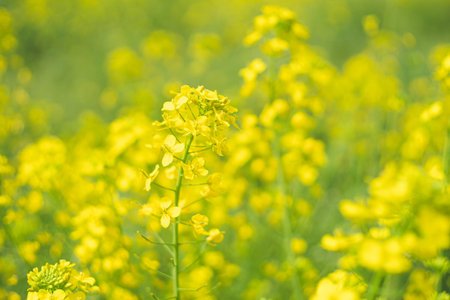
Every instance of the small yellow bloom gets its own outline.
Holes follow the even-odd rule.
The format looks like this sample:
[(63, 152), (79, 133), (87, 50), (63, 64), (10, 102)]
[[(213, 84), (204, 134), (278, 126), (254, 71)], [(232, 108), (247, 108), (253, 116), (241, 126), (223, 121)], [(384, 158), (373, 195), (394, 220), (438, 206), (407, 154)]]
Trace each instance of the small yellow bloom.
[(54, 300), (64, 300), (66, 296), (66, 294), (63, 289), (59, 289), (55, 291), (54, 291), (52, 295), (51, 294), (51, 299)]
[(168, 179), (175, 179), (175, 178), (177, 175), (177, 170), (178, 170), (173, 164), (172, 166), (166, 169), (165, 170), (165, 175), (167, 178)]
[(167, 228), (169, 227), (172, 218), (175, 218), (179, 216), (181, 212), (181, 208), (177, 206), (172, 206), (172, 202), (171, 200), (167, 200), (160, 203), (160, 207), (162, 211), (161, 220), (160, 219), (161, 225), (162, 227)]
[(185, 130), (187, 134), (191, 134), (194, 136), (198, 136), (199, 134), (206, 137), (210, 135), (211, 129), (209, 126), (210, 121), (209, 121), (208, 117), (204, 116), (200, 116), (195, 120), (188, 120), (185, 124), (184, 130)]
[(188, 162), (188, 164), (184, 164), (182, 165), (184, 172), (184, 177), (187, 179), (192, 180), (197, 176), (205, 176), (208, 174), (208, 170), (204, 168), (205, 162), (204, 158), (200, 157), (198, 157), (193, 159), (193, 160)]
[(168, 135), (165, 140), (164, 143), (163, 147), (165, 151), (165, 153), (162, 160), (162, 165), (165, 167), (171, 164), (173, 161), (174, 154), (175, 154), (183, 152), (184, 148), (184, 143), (177, 143), (176, 138), (176, 137), (172, 135)]
[(293, 238), (291, 241), (291, 250), (296, 254), (300, 254), (304, 253), (307, 247), (307, 243), (302, 239), (298, 238)]
[(154, 170), (147, 176), (145, 183), (145, 189), (146, 191), (150, 191), (151, 189), (151, 183), (155, 180), (159, 173), (159, 165), (156, 165)]
[(144, 216), (149, 216), (151, 215), (153, 210), (150, 204), (147, 203), (147, 204), (142, 205), (142, 206), (139, 211), (139, 215)]
[(208, 226), (208, 221), (209, 221), (207, 216), (199, 214), (197, 214), (191, 217), (191, 225), (193, 226), (195, 234), (208, 235), (208, 233), (204, 228), (207, 224)]
[(189, 99), (186, 96), (182, 95), (177, 95), (172, 101), (168, 101), (163, 104), (163, 106), (162, 110), (165, 111), (171, 111), (179, 109), (186, 103), (187, 103)]
[(61, 260), (54, 265), (49, 265), (48, 263), (39, 270), (38, 268), (34, 268), (27, 276), (30, 287), (28, 290), (27, 300), (63, 300), (67, 299), (76, 300), (84, 300), (87, 292), (94, 291), (98, 291), (98, 287), (94, 286), (95, 282), (95, 279), (73, 269), (74, 264), (64, 260)]
[(201, 195), (204, 197), (214, 197), (219, 195), (222, 187), (222, 175), (219, 173), (214, 173), (209, 176), (207, 180), (207, 186), (205, 186), (205, 188), (201, 190)]
[(284, 40), (280, 38), (276, 37), (265, 42), (263, 46), (262, 47), (262, 51), (266, 54), (270, 56), (279, 56), (283, 54), (285, 50), (289, 49), (289, 43)]
[(208, 236), (206, 239), (206, 241), (212, 246), (216, 246), (214, 245), (223, 241), (224, 237), (223, 233), (218, 229), (217, 228), (213, 228), (208, 232)]

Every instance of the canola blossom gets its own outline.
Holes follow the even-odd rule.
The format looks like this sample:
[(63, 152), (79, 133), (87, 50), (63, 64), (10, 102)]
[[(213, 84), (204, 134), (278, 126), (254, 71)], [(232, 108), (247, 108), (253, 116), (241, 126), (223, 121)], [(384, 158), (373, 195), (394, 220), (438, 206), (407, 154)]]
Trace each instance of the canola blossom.
[(450, 41), (441, 28), (449, 28), (450, 6), (449, 1), (363, 1), (357, 0), (275, 1), (148, 1), (90, 0), (76, 1), (37, 0), (0, 2), (0, 300), (150, 299), (201, 300), (243, 299), (248, 300), (290, 299), (295, 300), (450, 300)]

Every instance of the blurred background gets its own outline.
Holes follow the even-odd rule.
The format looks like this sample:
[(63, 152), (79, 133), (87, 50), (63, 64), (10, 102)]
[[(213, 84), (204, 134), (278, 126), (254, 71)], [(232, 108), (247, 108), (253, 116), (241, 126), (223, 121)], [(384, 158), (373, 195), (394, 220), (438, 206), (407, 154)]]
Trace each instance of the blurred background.
[[(14, 31), (17, 41), (17, 52), (33, 75), (28, 91), (34, 103), (40, 103), (50, 131), (56, 134), (75, 130), (84, 114), (90, 110), (106, 120), (112, 120), (125, 106), (150, 111), (168, 97), (167, 90), (183, 82), (194, 86), (201, 84), (220, 91), (235, 99), (242, 80), (236, 75), (255, 55), (256, 49), (243, 47), (242, 40), (252, 26), (253, 18), (268, 1), (146, 1), (87, 0), (71, 1), (38, 0), (16, 1), (2, 0), (3, 4), (12, 14)], [(368, 40), (362, 25), (362, 20), (366, 15), (373, 14), (379, 18), (381, 28), (403, 35), (412, 34), (415, 40), (414, 51), (408, 58), (418, 65), (427, 60), (431, 48), (439, 43), (450, 42), (450, 2), (443, 0), (394, 0), (367, 1), (351, 0), (319, 0), (315, 1), (277, 1), (278, 5), (289, 7), (311, 31), (309, 44), (318, 49), (331, 62), (340, 69), (348, 58), (358, 53), (366, 47)], [(410, 76), (427, 75), (428, 69), (415, 69), (416, 74), (404, 74), (405, 81)], [(57, 126), (63, 122), (66, 126)]]
[[(440, 45), (450, 44), (450, 0), (282, 0), (274, 2), (257, 0), (0, 0), (0, 175), (9, 178), (15, 171), (10, 171), (8, 162), (19, 170), (18, 183), (4, 179), (0, 196), (1, 217), (10, 229), (0, 232), (0, 249), (5, 260), (0, 260), (1, 283), (24, 297), (26, 288), (26, 274), (31, 268), (62, 257), (75, 258), (82, 256), (74, 249), (83, 242), (75, 233), (83, 222), (88, 204), (114, 206), (118, 210), (129, 211), (127, 198), (144, 198), (138, 168), (148, 167), (157, 161), (155, 157), (145, 160), (141, 154), (148, 139), (143, 132), (151, 127), (149, 120), (160, 120), (161, 104), (171, 98), (170, 91), (177, 90), (181, 84), (202, 85), (229, 97), (241, 116), (245, 113), (260, 113), (266, 101), (257, 93), (248, 99), (239, 95), (243, 81), (238, 72), (261, 54), (259, 48), (243, 46), (243, 38), (252, 30), (253, 18), (261, 13), (262, 5), (275, 4), (295, 11), (297, 19), (309, 29), (310, 37), (306, 43), (336, 72), (339, 82), (326, 84), (334, 88), (316, 93), (326, 105), (324, 114), (317, 114), (317, 125), (310, 135), (324, 142), (328, 162), (320, 172), (317, 189), (298, 185), (294, 189), (306, 195), (303, 203), (311, 216), (299, 231), (308, 243), (307, 257), (318, 270), (315, 282), (336, 268), (338, 254), (326, 252), (319, 245), (323, 234), (331, 233), (338, 226), (353, 229), (338, 210), (340, 200), (369, 195), (367, 183), (382, 171), (385, 162), (398, 159), (417, 110), (403, 110), (413, 104), (429, 104), (441, 98), (440, 84), (433, 81)], [(245, 220), (224, 226), (231, 241), (237, 240), (236, 245), (224, 244), (217, 248), (233, 263), (229, 276), (238, 264), (242, 270), (232, 289), (217, 288), (218, 299), (237, 299), (232, 297), (253, 288), (259, 292), (248, 292), (246, 299), (257, 299), (255, 295), (290, 295), (290, 287), (280, 278), (280, 283), (262, 286), (271, 268), (260, 266), (272, 257), (277, 257), (279, 250), (273, 240), (267, 241), (259, 216), (242, 217), (249, 195), (240, 197), (246, 201), (225, 207), (236, 220)], [(110, 222), (125, 233), (122, 243), (130, 250), (137, 226), (145, 226), (123, 213)], [(148, 295), (146, 284), (118, 277), (117, 273), (105, 275), (104, 282), (118, 282), (137, 295)], [(31, 197), (31, 190), (38, 190), (45, 203), (32, 208), (19, 199)], [(120, 148), (109, 166), (96, 166), (110, 148)], [(42, 182), (19, 178), (35, 170), (23, 166), (37, 162), (36, 175), (42, 175)], [(110, 299), (141, 299), (124, 292), (111, 292)], [(414, 155), (417, 139), (401, 154), (419, 162)], [(125, 204), (118, 209), (115, 201), (121, 197)], [(250, 242), (253, 232), (262, 231), (262, 234)], [(252, 233), (238, 232), (239, 227), (248, 228)], [(128, 275), (136, 271), (131, 263)], [(41, 246), (29, 242), (37, 238)], [(348, 84), (341, 93), (340, 83)], [(369, 34), (376, 26), (377, 36)], [(62, 184), (51, 180), (61, 178)], [(149, 254), (152, 262), (159, 260)]]

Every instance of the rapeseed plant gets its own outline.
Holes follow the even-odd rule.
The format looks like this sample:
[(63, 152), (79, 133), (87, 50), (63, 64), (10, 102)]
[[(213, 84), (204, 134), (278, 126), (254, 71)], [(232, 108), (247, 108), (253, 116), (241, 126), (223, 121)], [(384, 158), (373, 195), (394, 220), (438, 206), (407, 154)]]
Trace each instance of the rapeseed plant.
[[(153, 1), (87, 0), (77, 1), (31, 0), (22, 2), (6, 1), (0, 8), (0, 299), (266, 299), (449, 299), (450, 208), (449, 203), (450, 49), (443, 34), (432, 28), (446, 28), (448, 16), (448, 1), (391, 1), (363, 3), (357, 0), (284, 1), (287, 8), (266, 4), (259, 15), (260, 1)], [(196, 87), (199, 82), (224, 92), (234, 101), (202, 86)], [(436, 46), (428, 58), (427, 49)]]
[[(213, 188), (211, 182), (218, 184), (216, 175), (207, 179), (208, 171), (205, 167), (204, 151), (212, 151), (221, 157), (226, 148), (226, 130), (232, 125), (237, 126), (235, 114), (238, 110), (231, 106), (228, 98), (201, 86), (194, 88), (184, 85), (171, 101), (164, 102), (162, 109), (163, 122), (154, 122), (159, 129), (166, 134), (160, 147), (163, 153), (161, 161), (162, 169), (158, 163), (149, 175), (144, 172), (146, 178), (145, 183), (145, 190), (150, 191), (152, 185), (156, 185), (160, 190), (165, 191), (165, 195), (159, 199), (159, 211), (154, 213), (151, 208), (152, 202), (142, 207), (144, 214), (159, 217), (161, 226), (166, 229), (172, 226), (172, 243), (161, 242), (155, 243), (166, 247), (171, 257), (172, 275), (165, 275), (173, 280), (173, 298), (180, 299), (182, 291), (191, 291), (195, 292), (203, 286), (189, 288), (180, 284), (180, 274), (183, 268), (183, 263), (181, 255), (181, 246), (185, 244), (194, 244), (202, 240), (212, 246), (222, 242), (224, 238), (223, 232), (217, 228), (205, 229), (208, 224), (208, 217), (198, 213), (192, 216), (190, 222), (186, 222), (181, 218), (187, 213), (193, 213), (185, 208), (201, 200), (203, 194), (206, 198)], [(179, 226), (192, 226), (197, 241), (181, 241), (181, 230)], [(167, 187), (166, 182), (171, 182), (173, 187)], [(154, 243), (149, 238), (144, 237), (149, 243)], [(173, 197), (167, 196), (167, 192), (171, 192)], [(157, 146), (149, 145), (153, 149)], [(190, 189), (188, 193), (184, 191)]]

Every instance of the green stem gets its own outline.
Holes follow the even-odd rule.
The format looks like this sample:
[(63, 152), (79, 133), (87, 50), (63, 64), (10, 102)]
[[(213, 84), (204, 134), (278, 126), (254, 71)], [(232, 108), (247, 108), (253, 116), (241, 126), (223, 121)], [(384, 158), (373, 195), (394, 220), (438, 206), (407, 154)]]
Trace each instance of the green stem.
[(367, 300), (374, 300), (376, 297), (380, 288), (384, 277), (384, 273), (380, 271), (374, 275), (374, 276), (369, 287)]
[[(274, 129), (275, 135), (272, 146), (274, 150), (274, 153), (278, 159), (277, 182), (279, 192), (283, 200), (282, 231), (283, 229), (283, 246), (287, 262), (291, 266), (295, 269), (293, 276), (291, 278), (291, 283), (293, 291), (293, 299), (304, 299), (304, 297), (300, 287), (300, 281), (295, 265), (295, 256), (291, 249), (290, 245), (292, 238), (292, 226), (290, 218), (289, 208), (287, 204), (287, 197), (286, 178), (285, 180), (282, 164), (282, 153), (279, 138), (280, 132)], [(277, 95), (276, 84), (277, 76), (276, 69), (276, 62), (274, 58), (270, 56), (270, 61), (268, 73), (269, 89), (269, 105), (275, 101)]]
[[(174, 223), (173, 230), (173, 245), (174, 249), (173, 266), (173, 285), (174, 299), (178, 300), (180, 299), (179, 276), (179, 265), (180, 267), (179, 258), (179, 245), (180, 247), (179, 239), (178, 222), (178, 218), (176, 218)], [(184, 174), (184, 170), (180, 164), (178, 176), (176, 183), (174, 205), (178, 206), (179, 203), (180, 193), (182, 185), (182, 181)], [(182, 158), (182, 162), (186, 163), (189, 154), (189, 150), (193, 140), (195, 136), (190, 135)]]
[[(295, 256), (291, 249), (290, 245), (292, 237), (292, 226), (290, 218), (289, 207), (287, 203), (287, 194), (286, 181), (281, 163), (281, 151), (278, 138), (279, 137), (275, 136), (273, 147), (275, 153), (279, 161), (277, 180), (278, 189), (280, 194), (283, 199), (283, 212), (282, 220), (283, 240), (284, 250), (288, 264), (295, 268)], [(303, 294), (300, 288), (300, 283), (298, 275), (296, 268), (291, 280), (292, 287), (294, 299), (304, 299)]]
[[(283, 199), (283, 211), (282, 222), (284, 242), (284, 248), (286, 257), (289, 265), (295, 269), (291, 281), (293, 292), (294, 299), (302, 299), (304, 298), (300, 288), (300, 283), (296, 268), (295, 267), (295, 256), (291, 249), (292, 231), (292, 226), (290, 218), (289, 208), (287, 202), (287, 197), (286, 184), (282, 168), (280, 165), (278, 173), (278, 180), (279, 190)], [(281, 166), (281, 158), (279, 163)]]
[(450, 166), (449, 157), (449, 147), (450, 127), (450, 120), (447, 125), (446, 131), (445, 134), (443, 150), (443, 169), (445, 176), (443, 187), (445, 189), (446, 189), (448, 182), (450, 174), (449, 173)]

